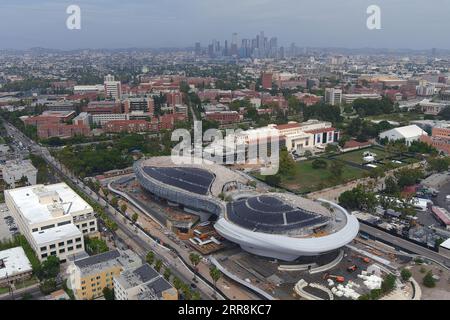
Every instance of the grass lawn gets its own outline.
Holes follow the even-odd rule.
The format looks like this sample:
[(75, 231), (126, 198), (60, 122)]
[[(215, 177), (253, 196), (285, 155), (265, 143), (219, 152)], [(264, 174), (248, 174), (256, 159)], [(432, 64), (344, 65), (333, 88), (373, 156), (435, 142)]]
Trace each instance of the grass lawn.
[(0, 287), (0, 294), (4, 294), (9, 292), (9, 288), (7, 287)]
[[(294, 192), (298, 192), (302, 193), (311, 192), (336, 185), (346, 182), (364, 177), (367, 171), (346, 165), (344, 165), (342, 177), (337, 181), (333, 179), (329, 169), (316, 169), (312, 168), (312, 160), (308, 160), (304, 161), (296, 162), (295, 174), (288, 177), (282, 176), (281, 186)], [(333, 160), (326, 160), (328, 168)], [(265, 177), (259, 176), (260, 179)]]
[(335, 159), (339, 159), (349, 161), (358, 164), (363, 164), (363, 154), (367, 152), (371, 153), (376, 154), (376, 159), (378, 160), (382, 160), (385, 156), (389, 156), (386, 152), (376, 148), (367, 148), (359, 150), (353, 151), (352, 151), (341, 154), (335, 157)]

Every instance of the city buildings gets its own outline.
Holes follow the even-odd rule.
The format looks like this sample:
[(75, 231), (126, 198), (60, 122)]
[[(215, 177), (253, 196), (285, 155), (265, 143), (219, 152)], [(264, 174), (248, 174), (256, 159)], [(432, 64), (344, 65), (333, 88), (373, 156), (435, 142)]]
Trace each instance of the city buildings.
[(72, 260), (68, 268), (70, 286), (77, 300), (91, 300), (103, 296), (103, 288), (114, 289), (114, 278), (119, 276), (122, 271), (125, 270), (138, 267), (143, 263), (137, 254), (130, 250), (114, 250), (92, 256)]
[(343, 94), (342, 97), (342, 103), (345, 104), (352, 104), (355, 100), (360, 99), (382, 100), (382, 96), (378, 94)]
[(16, 188), (16, 184), (23, 179), (26, 178), (26, 182), (31, 185), (35, 185), (37, 182), (37, 169), (35, 168), (30, 160), (12, 160), (4, 162), (5, 164), (0, 165), (1, 175), (2, 173), (2, 179), (12, 188)]
[(154, 269), (148, 264), (143, 264), (142, 266), (132, 269), (122, 271), (119, 276), (114, 276), (114, 292), (116, 300), (178, 300), (178, 291)]
[(25, 236), (41, 261), (51, 255), (58, 256), (63, 263), (70, 257), (84, 252), (84, 234), (97, 233), (97, 222), (92, 207), (64, 183), (50, 185), (37, 185), (8, 190), (5, 190), (5, 202), (19, 228), (20, 232)]
[(32, 276), (32, 268), (31, 264), (24, 251), (22, 247), (16, 247), (6, 250), (0, 251), (0, 286), (4, 287), (19, 281), (26, 280)]
[(268, 90), (272, 89), (272, 82), (273, 74), (271, 73), (263, 72), (261, 78), (261, 84), (263, 88)]

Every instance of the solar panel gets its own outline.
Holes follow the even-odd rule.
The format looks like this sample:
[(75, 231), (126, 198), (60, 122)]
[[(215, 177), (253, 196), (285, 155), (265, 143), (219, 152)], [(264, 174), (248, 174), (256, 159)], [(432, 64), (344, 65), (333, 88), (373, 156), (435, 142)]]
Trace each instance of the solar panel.
[(328, 222), (328, 218), (290, 205), (277, 198), (269, 196), (260, 196), (258, 197), (252, 197), (235, 201), (227, 204), (228, 218), (235, 223), (243, 227), (248, 229), (266, 232), (280, 232), (313, 226)]
[(173, 168), (151, 167), (145, 167), (144, 172), (153, 178), (165, 184), (171, 185), (191, 192), (204, 195), (208, 193), (210, 186), (215, 178), (214, 175), (206, 170), (195, 168), (187, 168), (177, 167)]

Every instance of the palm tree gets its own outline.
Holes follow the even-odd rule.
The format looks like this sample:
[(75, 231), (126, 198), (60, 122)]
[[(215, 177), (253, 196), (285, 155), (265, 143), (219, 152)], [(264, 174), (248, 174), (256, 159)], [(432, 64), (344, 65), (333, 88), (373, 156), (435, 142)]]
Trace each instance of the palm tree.
[(199, 255), (195, 253), (191, 253), (189, 256), (189, 258), (191, 262), (194, 267), (195, 271), (194, 276), (194, 281), (196, 278), (196, 274), (198, 271), (197, 267), (201, 260), (201, 259)]
[(159, 272), (161, 268), (163, 263), (162, 262), (161, 260), (157, 260), (155, 263), (155, 267), (154, 265), (155, 270)]
[[(221, 273), (219, 269), (216, 268), (218, 267), (213, 266), (210, 270), (210, 275), (214, 283), (215, 290), (216, 288), (217, 290), (217, 285), (216, 285), (218, 280), (220, 279), (222, 274)], [(216, 297), (216, 289), (214, 292), (214, 297)]]
[(175, 289), (179, 292), (181, 291), (179, 290), (183, 287), (183, 283), (178, 277), (174, 277), (173, 280), (173, 285)]
[(146, 256), (146, 262), (151, 265), (153, 264), (155, 256), (154, 252), (150, 251)]

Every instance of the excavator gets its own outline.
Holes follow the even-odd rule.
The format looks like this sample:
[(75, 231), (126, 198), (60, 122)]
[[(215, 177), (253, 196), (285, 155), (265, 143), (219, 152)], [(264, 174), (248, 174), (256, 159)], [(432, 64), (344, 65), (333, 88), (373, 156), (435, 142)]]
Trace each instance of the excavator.
[(345, 282), (345, 278), (343, 276), (331, 275), (328, 273), (326, 273), (323, 278), (325, 280), (329, 279), (330, 278), (335, 280), (336, 282), (341, 283)]

